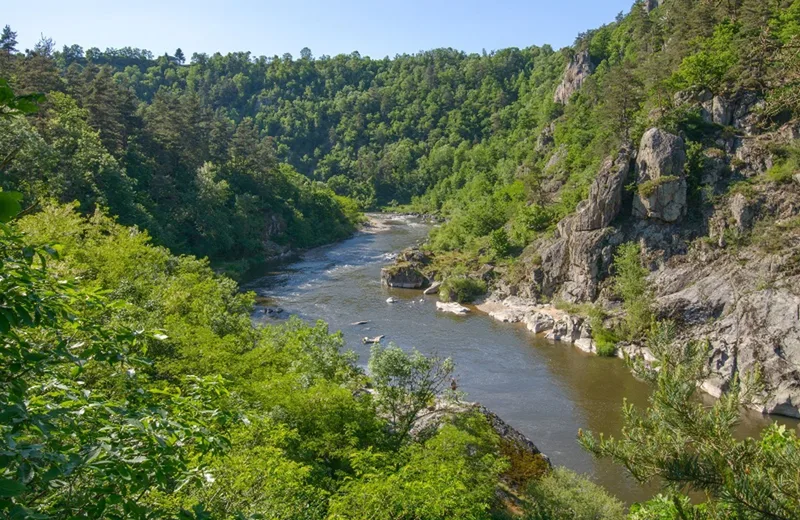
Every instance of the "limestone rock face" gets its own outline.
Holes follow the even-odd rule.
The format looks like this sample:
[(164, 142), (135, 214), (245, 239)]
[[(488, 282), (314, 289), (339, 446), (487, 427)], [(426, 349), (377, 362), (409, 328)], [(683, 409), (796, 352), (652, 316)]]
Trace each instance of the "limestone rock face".
[(541, 457), (549, 465), (551, 460), (541, 452), (533, 442), (490, 410), (478, 403), (447, 400), (443, 398), (437, 398), (436, 402), (430, 407), (421, 411), (415, 422), (410, 434), (415, 439), (424, 438), (437, 431), (446, 424), (450, 424), (453, 416), (477, 412), (483, 415), (504, 444), (517, 451), (521, 451)]
[(737, 193), (731, 198), (730, 205), (731, 213), (736, 226), (739, 232), (743, 232), (750, 228), (753, 223), (756, 213), (755, 204), (747, 199), (743, 194)]
[(675, 222), (685, 215), (687, 202), (687, 186), (683, 171), (687, 159), (684, 142), (681, 138), (657, 128), (653, 128), (644, 133), (637, 158), (636, 173), (639, 190), (634, 200), (633, 213), (636, 217), (644, 219), (655, 219), (669, 223)]
[(562, 81), (555, 92), (554, 101), (560, 104), (566, 105), (574, 94), (580, 89), (584, 82), (594, 71), (594, 65), (592, 64), (588, 50), (576, 54), (566, 68)]
[(610, 157), (605, 160), (597, 177), (590, 188), (589, 198), (579, 204), (573, 226), (573, 231), (592, 231), (601, 229), (610, 225), (620, 212), (624, 187), (631, 168), (631, 151), (625, 147), (616, 158)]

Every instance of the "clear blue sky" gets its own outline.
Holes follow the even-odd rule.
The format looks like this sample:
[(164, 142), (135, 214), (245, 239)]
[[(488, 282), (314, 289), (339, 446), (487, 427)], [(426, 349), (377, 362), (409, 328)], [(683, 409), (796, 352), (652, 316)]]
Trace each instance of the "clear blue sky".
[(0, 19), (0, 25), (10, 24), (18, 34), (20, 51), (32, 47), (42, 34), (54, 39), (57, 46), (76, 43), (84, 47), (136, 47), (149, 49), (158, 55), (181, 47), (188, 58), (195, 52), (251, 51), (255, 55), (281, 55), (287, 51), (297, 57), (301, 48), (308, 46), (315, 55), (349, 53), (357, 49), (361, 54), (377, 58), (441, 47), (451, 47), (469, 52), (489, 51), (509, 47), (523, 47), (548, 43), (557, 48), (571, 44), (579, 32), (613, 21), (618, 12), (629, 10), (634, 0), (412, 0), (387, 2), (380, 0), (326, 0), (268, 1), (246, 0), (221, 1), (155, 0), (124, 1), (114, 0), (45, 0), (34, 3), (12, 0), (12, 6), (27, 5), (31, 8), (5, 8)]

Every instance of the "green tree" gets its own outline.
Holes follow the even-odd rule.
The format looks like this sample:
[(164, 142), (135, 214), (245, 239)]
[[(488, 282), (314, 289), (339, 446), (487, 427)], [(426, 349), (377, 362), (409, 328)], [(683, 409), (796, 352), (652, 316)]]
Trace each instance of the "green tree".
[(433, 404), (445, 388), (451, 377), (454, 369), (453, 360), (440, 358), (436, 356), (427, 357), (415, 350), (409, 354), (395, 346), (383, 347), (376, 343), (371, 349), (369, 364), (369, 371), (375, 386), (377, 407), (380, 414), (386, 418), (391, 426), (395, 446), (399, 447), (408, 440), (409, 434), (422, 411)]
[[(625, 427), (620, 439), (587, 433), (580, 434), (581, 445), (596, 456), (607, 457), (620, 464), (639, 482), (662, 481), (670, 507), (660, 500), (643, 506), (635, 518), (655, 518), (647, 514), (648, 508), (671, 513), (658, 518), (696, 518), (791, 519), (800, 516), (800, 478), (800, 441), (794, 432), (774, 423), (763, 431), (759, 438), (737, 439), (734, 430), (741, 419), (743, 406), (752, 403), (760, 385), (758, 375), (752, 373), (744, 380), (735, 375), (728, 391), (712, 405), (704, 404), (698, 395), (700, 384), (709, 376), (708, 346), (702, 343), (675, 343), (671, 324), (661, 324), (652, 334), (649, 346), (657, 361), (649, 366), (641, 360), (632, 362), (636, 375), (650, 383), (654, 390), (647, 410), (638, 410), (631, 405), (624, 405)], [(683, 493), (693, 493), (703, 499), (703, 503), (696, 506), (687, 501)]]
[(16, 47), (17, 43), (17, 33), (13, 31), (9, 25), (5, 25), (0, 36), (0, 50), (4, 51), (7, 57), (9, 56), (17, 51)]
[(651, 305), (652, 298), (651, 289), (647, 278), (649, 271), (641, 264), (641, 250), (638, 244), (632, 242), (621, 245), (614, 256), (614, 285), (615, 289), (623, 301), (623, 307), (625, 311), (625, 321), (624, 332), (625, 336), (631, 339), (640, 339), (646, 334), (650, 327), (653, 316)]

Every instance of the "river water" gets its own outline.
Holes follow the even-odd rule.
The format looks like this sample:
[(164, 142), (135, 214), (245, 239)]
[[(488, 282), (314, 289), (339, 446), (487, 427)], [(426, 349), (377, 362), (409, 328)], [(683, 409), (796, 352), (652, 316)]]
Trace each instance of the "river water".
[[(621, 360), (595, 357), (566, 344), (554, 343), (530, 334), (524, 327), (500, 323), (476, 311), (468, 316), (457, 316), (436, 311), (436, 296), (423, 296), (420, 291), (393, 289), (380, 286), (380, 269), (392, 261), (394, 253), (423, 241), (431, 227), (407, 217), (384, 217), (389, 230), (375, 233), (360, 233), (345, 242), (309, 251), (301, 261), (255, 273), (244, 287), (272, 300), (271, 304), (286, 310), (279, 318), (257, 311), (255, 321), (268, 323), (292, 314), (311, 321), (320, 319), (329, 323), (331, 331), (342, 330), (348, 347), (359, 354), (361, 363), (366, 365), (370, 349), (361, 342), (363, 337), (385, 335), (384, 343), (391, 342), (405, 349), (416, 348), (422, 352), (452, 357), (456, 364), (459, 389), (467, 392), (469, 400), (481, 402), (531, 439), (555, 463), (586, 474), (627, 503), (645, 500), (658, 490), (654, 487), (643, 488), (627, 478), (623, 470), (607, 461), (595, 460), (577, 445), (576, 436), (579, 428), (618, 436), (622, 423), (621, 409), (624, 398), (636, 405), (647, 405), (648, 387), (634, 378)], [(741, 427), (743, 434), (754, 434), (769, 421), (759, 415), (749, 414)], [(385, 301), (391, 296), (400, 301), (392, 305)], [(360, 321), (368, 321), (367, 325), (352, 325)]]

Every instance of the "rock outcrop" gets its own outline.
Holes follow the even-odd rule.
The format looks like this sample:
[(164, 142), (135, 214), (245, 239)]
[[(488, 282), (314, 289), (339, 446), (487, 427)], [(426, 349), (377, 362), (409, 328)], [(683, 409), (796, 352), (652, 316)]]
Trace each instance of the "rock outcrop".
[(643, 136), (637, 157), (636, 170), (638, 192), (634, 199), (633, 212), (634, 216), (644, 219), (654, 219), (669, 223), (675, 222), (685, 215), (687, 208), (687, 185), (683, 170), (687, 158), (683, 140), (679, 137), (654, 127), (647, 131)]
[(392, 266), (381, 269), (381, 284), (394, 288), (417, 289), (422, 288), (428, 284), (428, 280), (420, 270), (412, 264), (408, 263), (399, 263)]
[(554, 97), (555, 102), (561, 104), (566, 105), (574, 94), (579, 90), (585, 81), (594, 71), (594, 66), (591, 61), (589, 51), (585, 50), (578, 53), (572, 58), (565, 71), (562, 81), (556, 90)]
[(423, 274), (423, 268), (430, 263), (430, 260), (424, 252), (418, 249), (413, 248), (404, 251), (399, 254), (394, 265), (382, 268), (381, 273), (381, 284), (394, 288), (417, 289), (421, 289), (428, 286), (430, 282), (427, 277)]
[(575, 217), (573, 221), (573, 231), (577, 232), (598, 230), (609, 226), (619, 213), (622, 206), (623, 193), (631, 168), (631, 151), (625, 147), (616, 157), (610, 157), (605, 160), (598, 175), (590, 188), (589, 197), (578, 205)]
[(620, 213), (624, 190), (631, 168), (631, 151), (626, 146), (616, 156), (606, 159), (590, 189), (589, 199), (580, 204), (576, 213), (559, 222), (555, 239), (541, 246), (542, 265), (539, 269), (539, 291), (546, 296), (557, 295), (572, 302), (592, 300), (596, 297), (599, 282), (607, 273), (613, 259), (613, 251), (620, 241), (620, 235), (614, 228), (608, 227)]
[(478, 403), (447, 400), (440, 398), (430, 407), (420, 412), (410, 433), (413, 438), (418, 439), (428, 436), (453, 420), (456, 416), (474, 413), (483, 415), (504, 444), (517, 450), (541, 457), (549, 465), (549, 458), (541, 452), (535, 444), (523, 434), (507, 423), (492, 411)]

